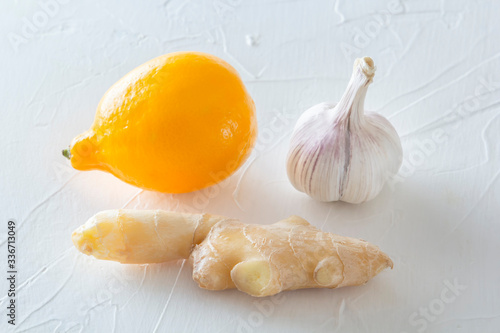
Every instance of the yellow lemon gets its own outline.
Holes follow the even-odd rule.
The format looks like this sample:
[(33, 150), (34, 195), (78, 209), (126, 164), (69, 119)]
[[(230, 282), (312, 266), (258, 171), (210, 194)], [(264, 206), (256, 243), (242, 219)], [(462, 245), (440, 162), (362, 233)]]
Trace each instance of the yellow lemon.
[(158, 57), (138, 67), (114, 84), (103, 97), (98, 106), (94, 122), (90, 129), (73, 139), (69, 150), (62, 151), (64, 155), (70, 158), (72, 166), (79, 170), (104, 170), (130, 184), (146, 189), (172, 193), (190, 192), (212, 185), (228, 177), (245, 161), (254, 146), (257, 134), (257, 126), (254, 103), (236, 70), (225, 61), (212, 55), (198, 52), (175, 52)]

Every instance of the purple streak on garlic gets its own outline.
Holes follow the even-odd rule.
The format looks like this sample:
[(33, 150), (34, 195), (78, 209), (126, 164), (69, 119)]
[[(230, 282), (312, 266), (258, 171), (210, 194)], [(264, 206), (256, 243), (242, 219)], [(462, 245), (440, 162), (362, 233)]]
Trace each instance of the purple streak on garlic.
[(343, 201), (351, 203), (361, 203), (372, 199), (379, 194), (387, 180), (398, 172), (402, 162), (402, 149), (400, 139), (396, 131), (389, 121), (380, 114), (364, 111), (364, 101), (368, 87), (372, 80), (376, 69), (371, 58), (365, 57), (355, 61), (353, 73), (346, 90), (338, 104), (322, 103), (314, 106), (304, 112), (298, 120), (293, 132), (287, 160), (287, 171), (289, 179), (295, 188), (320, 201)]

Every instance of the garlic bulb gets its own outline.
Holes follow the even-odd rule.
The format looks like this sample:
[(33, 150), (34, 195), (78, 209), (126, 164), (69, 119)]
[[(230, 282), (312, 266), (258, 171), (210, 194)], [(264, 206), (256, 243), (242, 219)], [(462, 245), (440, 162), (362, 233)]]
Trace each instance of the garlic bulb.
[(402, 163), (402, 149), (400, 139), (396, 131), (389, 121), (380, 114), (364, 112), (364, 102), (368, 86), (372, 81), (376, 69), (371, 58), (365, 57), (355, 61), (352, 76), (346, 90), (339, 103), (323, 103), (313, 106), (302, 114), (294, 128), (287, 160), (287, 171), (289, 179), (295, 188), (320, 201), (343, 201), (351, 203), (361, 203), (374, 198), (382, 189), (386, 180), (397, 173)]

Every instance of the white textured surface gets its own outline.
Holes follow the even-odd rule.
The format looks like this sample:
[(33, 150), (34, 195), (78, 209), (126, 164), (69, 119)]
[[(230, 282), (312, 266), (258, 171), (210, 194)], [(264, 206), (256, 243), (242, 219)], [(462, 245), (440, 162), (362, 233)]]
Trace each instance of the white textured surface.
[[(6, 272), (6, 221), (14, 217), (18, 223), (18, 332), (306, 332), (497, 332), (500, 325), (499, 205), (500, 183), (500, 45), (498, 41), (500, 6), (499, 1), (406, 1), (392, 9), (391, 1), (285, 1), (218, 0), (214, 1), (68, 1), (51, 10), (47, 21), (39, 4), (50, 0), (2, 1), (0, 5), (0, 70), (1, 130), (0, 253), (2, 272)], [(208, 51), (227, 60), (240, 72), (257, 104), (260, 130), (259, 143), (250, 160), (225, 187), (184, 195), (165, 195), (140, 191), (102, 172), (75, 172), (59, 153), (73, 137), (90, 126), (97, 103), (107, 88), (131, 69), (157, 55), (178, 50)], [(76, 252), (69, 237), (72, 231), (97, 211), (121, 207), (179, 209), (213, 212), (255, 223), (271, 223), (295, 213), (328, 231), (369, 240), (389, 254), (395, 262), (394, 270), (385, 271), (364, 286), (334, 290), (305, 290), (284, 293), (277, 299), (257, 300), (236, 291), (212, 292), (199, 289), (190, 277), (191, 267), (178, 263), (144, 266), (129, 266), (93, 260)], [(339, 99), (350, 76), (353, 58), (364, 55), (372, 56), (378, 69), (367, 96), (366, 107), (388, 116), (402, 137), (405, 163), (397, 181), (373, 201), (358, 206), (340, 203), (319, 203), (294, 190), (286, 178), (285, 160), (290, 132), (301, 111), (319, 102)], [(0, 332), (13, 330), (6, 323), (5, 296), (1, 300)], [(467, 287), (454, 296), (445, 284), (454, 280)], [(25, 38), (17, 48), (8, 40), (24, 34)], [(32, 33), (27, 25), (35, 18), (40, 26)], [(7, 293), (6, 279), (1, 277), (0, 295)], [(427, 319), (418, 312), (430, 307)], [(360, 32), (369, 30), (370, 36), (360, 36)]]

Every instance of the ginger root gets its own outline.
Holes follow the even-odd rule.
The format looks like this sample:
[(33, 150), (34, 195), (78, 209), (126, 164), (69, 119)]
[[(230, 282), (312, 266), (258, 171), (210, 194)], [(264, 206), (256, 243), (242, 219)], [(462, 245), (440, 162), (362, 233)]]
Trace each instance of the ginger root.
[(98, 213), (73, 232), (72, 239), (78, 250), (99, 259), (138, 264), (156, 263), (189, 258), (193, 264), (193, 278), (202, 288), (213, 290), (236, 288), (253, 296), (270, 296), (285, 290), (308, 288), (333, 288), (364, 284), (384, 269), (393, 266), (392, 260), (377, 247), (365, 241), (323, 232), (299, 217), (293, 216), (271, 225), (246, 224), (234, 219), (208, 214), (187, 214), (161, 211), (111, 210)]

